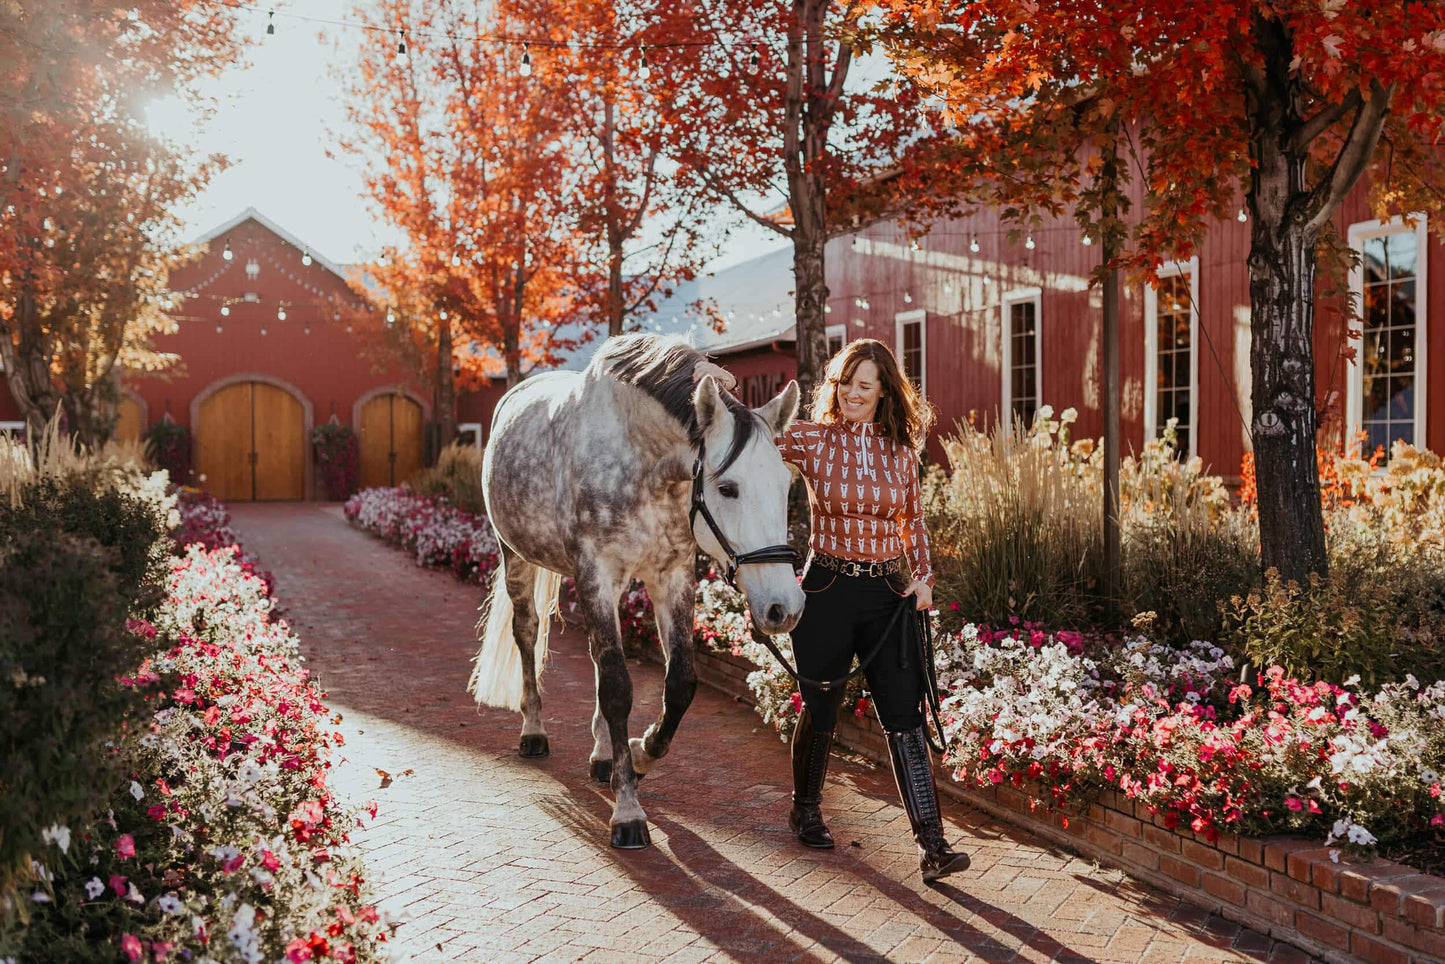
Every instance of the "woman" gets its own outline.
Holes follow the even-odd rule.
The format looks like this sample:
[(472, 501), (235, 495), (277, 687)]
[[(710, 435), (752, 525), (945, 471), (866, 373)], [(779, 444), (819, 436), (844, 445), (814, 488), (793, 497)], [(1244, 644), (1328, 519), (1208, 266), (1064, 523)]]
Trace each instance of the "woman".
[[(919, 496), (918, 457), (933, 415), (884, 342), (865, 339), (851, 342), (833, 358), (812, 402), (811, 421), (795, 422), (777, 441), (781, 453), (808, 480), (812, 521), (809, 562), (801, 586), (808, 595), (805, 612), (791, 635), (799, 674), (817, 681), (846, 676), (856, 655), (861, 660), (876, 648), (903, 596), (913, 596), (917, 610), (931, 609), (933, 574)], [(922, 670), (905, 614), (864, 670), (874, 707), (885, 730), (895, 777), (920, 850), (923, 878), (928, 882), (966, 869), (970, 858), (951, 849), (944, 837), (924, 728)], [(794, 789), (788, 825), (806, 847), (833, 848), (834, 842), (820, 812), (821, 796), (843, 688), (826, 691), (801, 683), (803, 707), (792, 738)], [(736, 380), (714, 364), (699, 365), (694, 377), (712, 373), (728, 385)]]

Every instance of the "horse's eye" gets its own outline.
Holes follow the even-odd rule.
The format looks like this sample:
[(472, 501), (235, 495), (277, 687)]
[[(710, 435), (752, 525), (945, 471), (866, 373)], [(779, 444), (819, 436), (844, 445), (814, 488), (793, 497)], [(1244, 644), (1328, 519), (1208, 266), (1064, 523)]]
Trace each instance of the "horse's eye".
[(738, 497), (739, 491), (737, 484), (735, 482), (727, 481), (718, 484), (718, 492), (725, 498), (734, 499)]

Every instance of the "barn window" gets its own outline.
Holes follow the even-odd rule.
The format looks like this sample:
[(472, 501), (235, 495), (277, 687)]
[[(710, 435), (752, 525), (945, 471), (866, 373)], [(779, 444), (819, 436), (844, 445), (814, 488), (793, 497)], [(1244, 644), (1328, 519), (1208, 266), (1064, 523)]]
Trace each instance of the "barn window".
[(1359, 308), (1362, 337), (1350, 368), (1347, 403), (1348, 421), (1355, 431), (1363, 432), (1365, 455), (1382, 446), (1387, 454), (1395, 441), (1421, 445), (1425, 437), (1426, 391), (1426, 303), (1422, 295), (1426, 282), (1426, 219), (1420, 215), (1410, 221), (1370, 222), (1351, 226), (1349, 233), (1351, 247), (1361, 256), (1350, 280)]
[(1041, 403), (1042, 350), (1040, 334), (1041, 294), (1040, 288), (1032, 287), (1013, 290), (1004, 294), (1002, 307), (1001, 412), (1008, 418), (1030, 426)]
[(1144, 417), (1146, 438), (1157, 438), (1163, 433), (1170, 419), (1175, 419), (1177, 451), (1182, 455), (1192, 456), (1197, 453), (1198, 394), (1198, 258), (1169, 264), (1159, 268), (1157, 286), (1145, 290), (1145, 406)]
[(926, 313), (921, 310), (899, 313), (895, 318), (896, 354), (905, 374), (921, 392), (926, 391)]
[(827, 355), (830, 359), (841, 351), (847, 340), (846, 336), (847, 326), (840, 324), (827, 326), (826, 330), (827, 348)]
[(479, 449), (483, 447), (483, 441), (482, 422), (467, 422), (457, 424), (457, 443), (461, 446), (471, 446)]

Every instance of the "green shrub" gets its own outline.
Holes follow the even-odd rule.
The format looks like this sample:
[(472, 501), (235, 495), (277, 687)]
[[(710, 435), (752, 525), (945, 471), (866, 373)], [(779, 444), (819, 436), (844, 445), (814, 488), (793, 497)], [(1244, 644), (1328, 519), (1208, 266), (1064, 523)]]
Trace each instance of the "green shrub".
[(79, 850), (80, 829), (102, 808), (114, 784), (117, 759), (106, 744), (118, 741), (127, 712), (137, 703), (134, 691), (117, 684), (116, 679), (140, 663), (140, 646), (125, 625), (133, 600), (116, 565), (117, 551), (97, 541), (44, 526), (14, 534), (0, 546), (0, 829), (0, 898), (20, 895), (9, 907), (23, 915), (32, 889), (31, 855), (41, 852), (44, 830), (55, 826), (75, 828), (74, 841)]
[(113, 554), (111, 562), (120, 593), (133, 602), (132, 615), (144, 614), (156, 602), (166, 574), (170, 548), (166, 505), (111, 488), (93, 491), (78, 478), (42, 477), (22, 491), (19, 505), (0, 502), (0, 545), (24, 533), (55, 532), (93, 539)]

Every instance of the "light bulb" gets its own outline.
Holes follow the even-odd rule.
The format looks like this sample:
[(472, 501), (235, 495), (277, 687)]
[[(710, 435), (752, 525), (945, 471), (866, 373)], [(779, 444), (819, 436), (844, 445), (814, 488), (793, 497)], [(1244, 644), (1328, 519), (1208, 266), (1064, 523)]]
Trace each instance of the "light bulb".
[(832, 309), (831, 305), (825, 305), (824, 312), (825, 310), (825, 314), (832, 314)]
[(760, 44), (754, 43), (750, 59), (751, 66), (757, 68), (760, 63)]
[(278, 308), (277, 313), (277, 319), (283, 322), (286, 318), (286, 313), (284, 308)]
[(386, 319), (387, 324), (393, 324), (395, 321), (395, 316), (392, 311), (388, 310), (387, 314)]
[(454, 267), (460, 266), (461, 262), (460, 254), (454, 253), (451, 259), (451, 265)]
[(265, 336), (267, 333), (266, 327), (262, 327), (260, 330), (260, 335)]
[(439, 318), (442, 320), (448, 320), (448, 313), (445, 309), (439, 310)]
[(223, 260), (229, 261), (233, 259), (233, 254), (228, 239), (225, 243), (222, 254)]
[(216, 329), (217, 334), (222, 333), (223, 329), (222, 325), (221, 324), (217, 324)]
[(907, 304), (911, 304), (913, 300), (910, 292), (905, 291), (903, 295), (903, 301)]
[(974, 253), (976, 253), (980, 250), (980, 246), (976, 236), (971, 238), (969, 246), (969, 250)]
[(405, 41), (405, 30), (398, 30), (398, 36), (399, 40), (395, 58), (398, 63), (403, 64), (407, 63), (408, 59), (407, 47)]
[(640, 79), (646, 80), (650, 77), (651, 71), (647, 58), (645, 45), (642, 45), (640, 49), (641, 58), (639, 67), (637, 71), (637, 75)]
[(268, 13), (268, 22), (266, 31), (267, 35), (275, 35), (274, 14), (274, 10), (269, 12)]
[(1248, 217), (1245, 208), (1240, 208), (1237, 215), (1237, 220), (1242, 223), (1248, 221)]
[(309, 325), (303, 327), (303, 334), (310, 335), (310, 330)]
[(304, 251), (301, 260), (303, 265), (308, 266), (312, 264), (313, 260), (309, 253), (309, 249)]
[(982, 284), (987, 285), (991, 285), (991, 278), (988, 276), (982, 276)]
[(1085, 246), (1092, 246), (1093, 241), (1091, 236), (1086, 234), (1082, 239), (1082, 244)]
[(230, 309), (228, 305), (223, 305), (220, 309), (220, 314), (224, 317), (228, 317), (230, 314)]
[(1035, 249), (1036, 245), (1031, 235), (1028, 235), (1025, 242), (1025, 247), (1030, 250)]
[(529, 44), (524, 44), (524, 53), (519, 70), (520, 75), (526, 77), (531, 76), (532, 70), (532, 64), (529, 49)]

